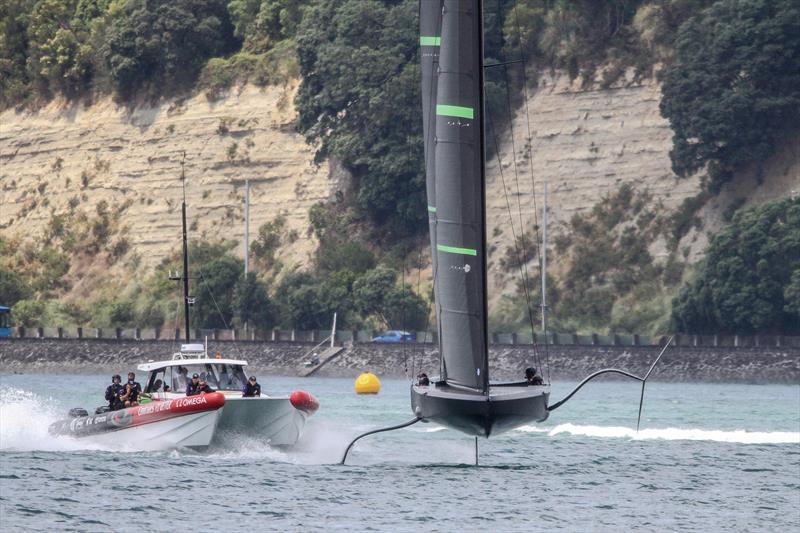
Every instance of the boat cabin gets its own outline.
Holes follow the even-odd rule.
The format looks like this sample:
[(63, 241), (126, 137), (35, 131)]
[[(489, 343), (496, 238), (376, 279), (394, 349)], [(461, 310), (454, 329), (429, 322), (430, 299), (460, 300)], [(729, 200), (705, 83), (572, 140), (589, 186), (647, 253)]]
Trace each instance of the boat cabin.
[(145, 363), (138, 365), (138, 370), (149, 372), (143, 389), (145, 393), (166, 392), (163, 385), (168, 385), (170, 393), (185, 393), (187, 384), (191, 381), (192, 375), (196, 373), (214, 389), (221, 392), (230, 391), (242, 392), (247, 382), (247, 377), (243, 368), (247, 365), (246, 361), (218, 357), (209, 358), (202, 344), (189, 344), (181, 346), (181, 352), (174, 354), (172, 360)]

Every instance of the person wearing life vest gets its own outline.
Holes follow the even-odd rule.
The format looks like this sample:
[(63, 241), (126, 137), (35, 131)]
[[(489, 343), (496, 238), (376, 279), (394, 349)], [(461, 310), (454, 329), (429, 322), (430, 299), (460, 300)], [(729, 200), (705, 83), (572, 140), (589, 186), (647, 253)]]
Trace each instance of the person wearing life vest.
[(542, 385), (544, 384), (543, 380), (541, 376), (537, 375), (536, 369), (534, 367), (530, 367), (525, 369), (525, 375), (526, 381), (528, 385)]
[(197, 389), (198, 389), (200, 381), (200, 376), (195, 372), (192, 376), (191, 380), (187, 383), (186, 388), (186, 396), (190, 396), (195, 395), (199, 393)]
[(124, 394), (124, 389), (121, 384), (121, 379), (120, 375), (116, 374), (112, 376), (112, 384), (107, 387), (105, 394), (105, 399), (109, 402), (108, 409), (114, 411), (123, 408), (123, 403), (120, 399), (120, 395)]
[(197, 381), (194, 377), (198, 375), (196, 373), (193, 377), (192, 382), (197, 383), (193, 387), (191, 383), (190, 386), (187, 386), (187, 396), (191, 396), (195, 395), (215, 392), (215, 390), (209, 386), (205, 379), (198, 376)]
[(243, 390), (243, 397), (260, 397), (261, 393), (261, 386), (257, 382), (256, 376), (250, 376), (250, 377), (248, 382)]
[(135, 381), (135, 374), (132, 372), (128, 372), (128, 380), (124, 387), (123, 394), (119, 397), (126, 407), (138, 406), (138, 400), (142, 390), (141, 385)]

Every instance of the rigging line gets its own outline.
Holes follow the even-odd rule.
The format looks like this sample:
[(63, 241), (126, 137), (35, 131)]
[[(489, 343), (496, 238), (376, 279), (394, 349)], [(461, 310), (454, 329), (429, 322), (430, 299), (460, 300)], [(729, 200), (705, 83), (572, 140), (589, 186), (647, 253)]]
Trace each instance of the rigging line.
[[(522, 61), (523, 98), (525, 109), (528, 145), (528, 158), (530, 169), (533, 202), (534, 206), (533, 215), (537, 243), (541, 242), (539, 234), (538, 209), (535, 191), (535, 178), (533, 166), (533, 138), (531, 133), (530, 120), (530, 113), (528, 103), (527, 66), (527, 51), (522, 39), (521, 27), (519, 21), (519, 13), (518, 6), (515, 6), (514, 11), (515, 26), (520, 47), (520, 57)], [(545, 338), (544, 348), (547, 372), (547, 383), (550, 383), (551, 379), (549, 357), (549, 344), (547, 340), (547, 332), (543, 331)], [(537, 246), (537, 257), (539, 262), (540, 268), (543, 266), (541, 246)], [(546, 277), (547, 273), (542, 271), (542, 275)], [(542, 314), (546, 310), (542, 307)]]
[[(494, 139), (496, 157), (498, 162), (498, 167), (503, 187), (504, 196), (505, 198), (509, 215), (511, 228), (515, 251), (521, 270), (521, 257), (519, 251), (519, 247), (515, 229), (514, 228), (514, 218), (511, 209), (511, 205), (508, 196), (506, 184), (502, 165), (502, 161), (499, 149), (499, 144), (496, 131), (494, 127), (494, 122), (490, 120), (488, 114), (485, 119), (492, 134), (492, 138)], [(526, 305), (530, 310), (530, 304), (528, 292), (524, 290), (526, 299)], [(534, 359), (536, 360), (536, 355), (534, 355)]]
[[(509, 119), (509, 128), (511, 137), (511, 141), (514, 173), (517, 192), (517, 204), (520, 228), (520, 232), (521, 248), (525, 245), (523, 240), (525, 233), (521, 204), (521, 196), (519, 182), (519, 175), (517, 163), (517, 155), (512, 112), (509, 77), (507, 68), (503, 68), (506, 87), (506, 100)], [(520, 272), (524, 290), (526, 294), (526, 302), (532, 337), (534, 333), (534, 321), (532, 305), (530, 295), (530, 276), (528, 270), (527, 262), (524, 255), (524, 247), (520, 259)], [(533, 346), (533, 352), (537, 367), (541, 367), (540, 360), (534, 343)]]

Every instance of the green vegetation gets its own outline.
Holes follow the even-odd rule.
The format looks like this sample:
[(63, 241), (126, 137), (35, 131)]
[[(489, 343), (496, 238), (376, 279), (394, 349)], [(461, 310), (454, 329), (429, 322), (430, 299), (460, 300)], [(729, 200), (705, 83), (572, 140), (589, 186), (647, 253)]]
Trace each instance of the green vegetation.
[(691, 333), (775, 333), (789, 335), (800, 335), (800, 200), (787, 198), (740, 210), (734, 215), (732, 224), (714, 236), (697, 278), (683, 288), (673, 303), (672, 319), (676, 330)]
[[(648, 246), (660, 239), (667, 245), (672, 237), (673, 227), (667, 221), (661, 208), (653, 206), (650, 196), (625, 185), (615, 192), (604, 197), (587, 213), (574, 215), (565, 234), (556, 239), (554, 250), (549, 250), (552, 267), (561, 271), (559, 276), (548, 275), (548, 299), (550, 324), (555, 330), (565, 332), (612, 331), (622, 333), (658, 333), (667, 327), (670, 312), (669, 295), (676, 291), (685, 267), (674, 252), (665, 263), (654, 261)], [(505, 331), (527, 331), (530, 325), (524, 286), (519, 281), (515, 293), (504, 297), (495, 310), (491, 325)], [(538, 265), (529, 266), (529, 294), (535, 326), (539, 324), (541, 292)], [(518, 269), (515, 250), (510, 247), (500, 261), (501, 268)], [(522, 242), (526, 261), (535, 260), (535, 248), (532, 242)]]
[[(261, 227), (250, 251), (258, 274), (242, 278), (240, 264), (226, 244), (192, 243), (192, 264), (198, 266), (194, 327), (221, 327), (228, 325), (327, 327), (335, 309), (344, 327), (423, 327), (430, 314), (424, 300), (398, 278), (425, 242), (426, 218), (422, 157), (416, 0), (6, 0), (0, 3), (0, 110), (13, 106), (36, 106), (57, 95), (76, 101), (107, 93), (128, 104), (201, 90), (213, 100), (240, 83), (285, 84), (301, 78), (295, 104), (299, 114), (297, 128), (316, 147), (318, 161), (333, 155), (353, 175), (353, 187), (333, 203), (312, 207), (310, 232), (319, 242), (310, 272), (288, 272), (278, 251), (298, 238), (280, 215)], [(666, 327), (669, 316), (685, 331), (743, 327), (753, 331), (786, 331), (784, 321), (800, 307), (800, 273), (772, 273), (771, 295), (781, 291), (782, 311), (761, 309), (747, 325), (732, 297), (712, 283), (710, 259), (671, 308), (669, 301), (683, 279), (693, 276), (677, 243), (693, 228), (701, 226), (697, 213), (721, 183), (742, 165), (761, 165), (800, 119), (800, 6), (789, 0), (490, 0), (485, 5), (486, 63), (510, 63), (487, 71), (486, 86), (490, 146), (507, 125), (512, 109), (521, 103), (522, 58), (531, 72), (549, 67), (563, 69), (586, 84), (614, 85), (633, 67), (636, 77), (648, 74), (654, 65), (664, 66), (662, 112), (674, 128), (673, 170), (682, 177), (706, 168), (709, 188), (668, 216), (659, 208), (643, 209), (648, 198), (625, 188), (602, 200), (592, 212), (575, 218), (555, 243), (563, 269), (550, 285), (554, 326), (566, 330), (610, 328), (644, 333)], [(164, 280), (164, 268), (177, 268), (177, 256), (166, 261), (150, 279), (142, 276), (118, 214), (128, 206), (100, 204), (88, 211), (86, 193), (70, 198), (67, 212), (53, 213), (45, 235), (37, 242), (0, 243), (0, 300), (14, 304), (17, 323), (74, 323), (99, 325), (174, 325), (180, 308), (175, 285)], [(529, 321), (521, 290), (504, 301), (493, 322), (513, 329)], [(22, 212), (45, 206), (56, 185), (46, 178), (29, 191)], [(253, 140), (225, 139), (225, 158), (233, 165), (246, 160)], [(88, 191), (109, 166), (98, 159), (81, 173), (78, 183)], [(85, 302), (57, 301), (88, 280), (100, 287)], [(517, 251), (507, 248), (497, 263), (505, 273), (517, 269)], [(657, 262), (650, 254), (649, 243), (663, 238), (670, 256)], [(534, 262), (535, 246), (525, 235), (521, 248), (526, 263)], [(749, 254), (775, 237), (764, 231), (747, 248)], [(56, 158), (50, 169), (61, 184), (63, 162)], [(223, 118), (217, 132), (227, 136), (235, 125)], [(103, 268), (130, 277), (125, 287)], [(724, 214), (737, 223), (739, 201)]]
[(678, 32), (675, 62), (665, 73), (661, 109), (675, 131), (671, 155), (674, 172), (683, 177), (707, 165), (714, 186), (730, 178), (733, 170), (749, 163), (761, 164), (772, 152), (784, 134), (796, 128), (800, 115), (800, 5), (794, 0), (759, 1), (721, 0), (683, 24)]

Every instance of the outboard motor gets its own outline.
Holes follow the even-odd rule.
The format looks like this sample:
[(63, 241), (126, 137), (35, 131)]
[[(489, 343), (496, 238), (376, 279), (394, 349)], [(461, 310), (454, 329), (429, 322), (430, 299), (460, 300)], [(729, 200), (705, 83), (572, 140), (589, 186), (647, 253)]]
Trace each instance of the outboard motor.
[(88, 413), (85, 408), (77, 407), (75, 408), (71, 408), (68, 413), (68, 415), (72, 418), (76, 418), (88, 416)]
[(102, 414), (107, 412), (110, 410), (108, 405), (102, 405), (104, 406), (100, 406), (95, 409), (95, 414)]

